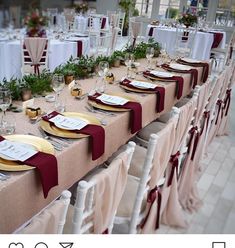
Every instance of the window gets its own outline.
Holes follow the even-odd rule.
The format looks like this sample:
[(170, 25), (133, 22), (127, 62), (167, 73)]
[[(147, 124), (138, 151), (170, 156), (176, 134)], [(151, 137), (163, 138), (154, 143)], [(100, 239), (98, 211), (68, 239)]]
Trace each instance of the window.
[(135, 8), (138, 10), (140, 16), (152, 17), (151, 16), (152, 8), (153, 4), (153, 0), (136, 0)]
[(215, 22), (217, 25), (222, 25), (233, 26), (235, 22), (235, 1), (233, 0), (219, 0), (217, 9), (216, 13), (216, 17)]
[(179, 11), (180, 0), (161, 0), (160, 2), (159, 15), (164, 18), (171, 18), (176, 19), (178, 17)]
[(209, 0), (189, 0), (188, 2), (187, 0), (187, 5), (186, 12), (197, 14), (199, 18), (199, 20), (206, 20), (206, 16), (207, 16)]

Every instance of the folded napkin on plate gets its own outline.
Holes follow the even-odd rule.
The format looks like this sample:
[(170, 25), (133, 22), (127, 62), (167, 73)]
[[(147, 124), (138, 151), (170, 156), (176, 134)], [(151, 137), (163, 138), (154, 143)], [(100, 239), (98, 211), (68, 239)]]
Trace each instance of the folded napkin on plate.
[[(55, 156), (53, 155), (38, 151), (36, 154), (26, 160), (22, 162), (17, 162), (20, 164), (24, 164), (35, 167), (39, 172), (41, 182), (43, 190), (44, 196), (46, 198), (51, 188), (58, 185), (58, 175), (57, 160)], [(0, 142), (6, 139), (1, 136), (0, 137)]]
[[(153, 89), (152, 87), (151, 89), (145, 88), (144, 91), (155, 92), (157, 96), (157, 102), (156, 109), (158, 113), (163, 111), (164, 109), (165, 93), (165, 89), (166, 88), (162, 87), (155, 85), (157, 86)], [(124, 79), (120, 84), (129, 88), (138, 89), (138, 90), (141, 88), (134, 87), (136, 86), (130, 84), (131, 82), (130, 80), (126, 79)]]
[(194, 89), (196, 85), (197, 85), (198, 77), (198, 71), (199, 70), (195, 69), (184, 70), (171, 68), (171, 66), (167, 64), (163, 64), (162, 67), (163, 68), (168, 71), (180, 73), (190, 73), (191, 75), (191, 84), (193, 87)]
[(150, 73), (150, 71), (146, 71), (142, 73), (145, 77), (149, 77), (149, 76), (153, 78), (169, 81), (169, 80), (172, 81), (176, 81), (176, 93), (177, 99), (180, 99), (183, 93), (183, 87), (184, 81), (183, 77), (179, 76), (165, 77), (156, 76), (156, 75)]
[(130, 123), (131, 127), (131, 132), (132, 134), (138, 132), (142, 127), (142, 107), (139, 102), (134, 102), (128, 101), (126, 104), (122, 105), (109, 105), (105, 103), (104, 103), (100, 100), (96, 98), (102, 94), (97, 93), (91, 96), (88, 96), (88, 99), (96, 102), (97, 103), (104, 105), (111, 106), (117, 108), (131, 109), (131, 119)]
[[(72, 132), (73, 132), (90, 135), (91, 139), (92, 155), (92, 160), (95, 160), (102, 156), (104, 154), (105, 142), (105, 132), (103, 128), (103, 127), (96, 125), (91, 124), (87, 124), (86, 126), (79, 130), (72, 130)], [(49, 120), (57, 115), (61, 115), (58, 112), (54, 111), (53, 112), (47, 115), (48, 116), (43, 116), (42, 119), (49, 122), (53, 125), (55, 124)]]
[(209, 64), (205, 62), (189, 62), (182, 59), (179, 59), (177, 62), (181, 64), (182, 64), (194, 67), (203, 67), (202, 80), (202, 81), (204, 84), (207, 80), (209, 73)]

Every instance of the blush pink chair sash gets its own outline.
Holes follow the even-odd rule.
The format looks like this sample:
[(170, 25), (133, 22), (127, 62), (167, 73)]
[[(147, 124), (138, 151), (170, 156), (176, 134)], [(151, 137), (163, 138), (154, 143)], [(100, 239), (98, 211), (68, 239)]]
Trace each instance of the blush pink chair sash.
[(115, 213), (120, 201), (126, 186), (128, 169), (128, 155), (125, 153), (121, 153), (109, 166), (108, 168), (103, 171), (105, 173), (100, 173), (94, 176), (94, 180), (97, 182), (95, 190), (94, 223), (94, 233), (102, 234), (108, 228), (110, 220), (114, 217)]
[(22, 234), (57, 234), (58, 232), (58, 227), (61, 216), (62, 212), (63, 214), (64, 205), (62, 201), (57, 201), (53, 203), (53, 204), (40, 214), (34, 218), (30, 224), (20, 231), (17, 233)]

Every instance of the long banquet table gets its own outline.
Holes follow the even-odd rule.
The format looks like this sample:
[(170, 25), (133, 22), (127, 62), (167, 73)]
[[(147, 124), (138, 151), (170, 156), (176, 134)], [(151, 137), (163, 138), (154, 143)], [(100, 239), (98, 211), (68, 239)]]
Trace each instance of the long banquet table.
[[(12, 77), (21, 77), (21, 73), (22, 57), (20, 46), (20, 40), (14, 40), (12, 41), (8, 41), (0, 42), (0, 81), (5, 77), (8, 81)], [(68, 41), (50, 40), (49, 53), (48, 57), (49, 67), (50, 71), (52, 71), (59, 65), (66, 62), (72, 56), (77, 58), (77, 43), (72, 41)], [(87, 37), (80, 37), (76, 39), (83, 41), (82, 42), (83, 46), (82, 47), (82, 55), (89, 55), (90, 43), (90, 39)]]
[[(12, 233), (18, 228), (52, 201), (59, 196), (62, 191), (69, 188), (80, 179), (88, 172), (95, 167), (101, 164), (109, 158), (120, 146), (124, 144), (133, 136), (130, 131), (129, 126), (130, 115), (129, 112), (119, 112), (113, 117), (87, 112), (85, 107), (87, 104), (87, 99), (81, 100), (74, 99), (70, 94), (69, 90), (65, 88), (62, 93), (62, 98), (66, 103), (66, 111), (73, 111), (85, 113), (101, 117), (105, 117), (109, 125), (104, 126), (105, 132), (105, 154), (96, 161), (92, 161), (88, 138), (79, 139), (61, 152), (56, 152), (56, 156), (58, 161), (59, 179), (59, 185), (51, 189), (47, 198), (44, 199), (42, 190), (38, 175), (35, 170), (31, 170), (23, 172), (9, 172), (10, 179), (5, 181), (0, 182), (0, 197), (1, 201), (0, 208), (0, 233)], [(166, 91), (165, 98), (165, 109), (160, 114), (155, 112), (156, 104), (156, 95), (152, 94), (144, 95), (136, 93), (127, 93), (117, 85), (108, 85), (107, 92), (119, 93), (134, 98), (142, 104), (142, 126), (145, 126), (157, 118), (162, 114), (170, 111), (173, 105), (178, 101), (175, 96), (176, 87), (176, 83), (167, 81), (164, 85)], [(37, 126), (39, 124), (30, 124), (27, 116), (22, 113), (16, 113), (16, 134), (26, 134), (31, 133), (40, 136)], [(95, 88), (96, 78), (80, 80), (84, 92), (89, 92)], [(45, 111), (53, 110), (54, 103), (47, 103), (43, 97), (35, 99), (35, 106), (39, 106)], [(192, 89), (190, 82), (190, 74), (182, 74), (184, 80), (183, 97), (190, 93)], [(126, 71), (125, 67), (111, 69), (117, 79), (121, 79), (125, 75)], [(202, 73), (202, 67), (198, 68), (199, 74), (198, 84), (202, 84), (200, 80)], [(143, 70), (146, 64), (142, 59), (140, 69)], [(137, 79), (144, 79), (140, 74)]]

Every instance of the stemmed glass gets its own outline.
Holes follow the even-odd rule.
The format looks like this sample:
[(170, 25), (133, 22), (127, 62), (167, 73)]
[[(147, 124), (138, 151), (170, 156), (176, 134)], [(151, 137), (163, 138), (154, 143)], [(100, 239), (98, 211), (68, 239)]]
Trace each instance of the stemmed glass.
[(154, 48), (152, 47), (147, 47), (146, 52), (146, 57), (148, 62), (147, 67), (149, 69), (151, 69), (151, 61), (154, 55)]
[(0, 126), (1, 128), (5, 128), (4, 127), (6, 123), (5, 119), (6, 115), (6, 111), (10, 105), (12, 101), (11, 94), (10, 90), (6, 89), (0, 89), (0, 108), (3, 112), (1, 119)]
[(105, 61), (101, 61), (100, 63), (99, 61), (98, 70), (98, 74), (100, 78), (101, 79), (98, 79), (96, 87), (96, 91), (100, 93), (104, 93), (105, 91), (106, 86), (104, 78), (106, 75), (109, 69), (109, 63)]
[(59, 99), (60, 94), (63, 89), (65, 85), (65, 83), (64, 76), (59, 74), (57, 74), (53, 75), (53, 76), (51, 85), (56, 94), (55, 97), (55, 109), (60, 112), (63, 112), (64, 111), (64, 107), (60, 100)]
[(130, 53), (126, 53), (125, 56), (125, 64), (127, 67), (127, 73), (126, 77), (129, 78), (130, 78), (130, 70), (132, 63), (133, 65), (134, 59), (134, 55)]

